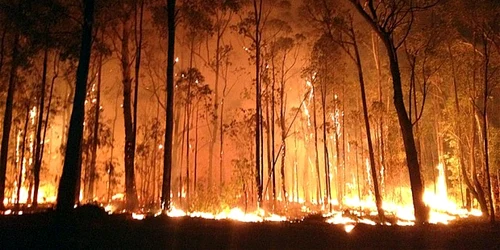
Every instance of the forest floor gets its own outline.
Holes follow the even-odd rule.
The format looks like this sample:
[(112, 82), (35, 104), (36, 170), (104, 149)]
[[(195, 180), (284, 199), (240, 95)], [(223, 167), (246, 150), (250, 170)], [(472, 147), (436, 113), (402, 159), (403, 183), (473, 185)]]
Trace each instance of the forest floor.
[(321, 220), (309, 219), (292, 222), (271, 222), (249, 223), (227, 220), (210, 220), (198, 218), (183, 217), (173, 218), (162, 216), (133, 220), (129, 214), (113, 215), (91, 212), (76, 212), (70, 215), (59, 215), (54, 212), (46, 212), (33, 214), (0, 216), (0, 249), (500, 249), (500, 224), (492, 224), (474, 221), (457, 221), (449, 225), (397, 226), (377, 226), (358, 224), (349, 234), (344, 230), (344, 226), (328, 224)]

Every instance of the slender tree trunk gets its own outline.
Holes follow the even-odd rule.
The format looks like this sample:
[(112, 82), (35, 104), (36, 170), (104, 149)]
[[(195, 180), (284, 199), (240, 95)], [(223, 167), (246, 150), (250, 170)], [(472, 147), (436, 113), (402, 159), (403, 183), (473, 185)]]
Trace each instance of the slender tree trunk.
[[(223, 164), (224, 158), (224, 125), (223, 127), (224, 116), (225, 98), (227, 94), (227, 83), (229, 63), (227, 56), (226, 58), (226, 65), (224, 73), (225, 75), (224, 80), (224, 84), (222, 94), (221, 104), (220, 111), (220, 124), (219, 126), (220, 132), (219, 132), (220, 140), (219, 155), (220, 157), (219, 162), (220, 181), (221, 186), (224, 180)], [(247, 196), (245, 201), (246, 203), (247, 201)], [(244, 194), (247, 195), (247, 193)]]
[[(143, 22), (144, 4), (144, 0), (136, 0), (134, 4), (135, 4), (135, 10), (134, 23), (135, 27), (134, 31), (134, 35), (136, 47), (135, 67), (134, 86), (134, 97), (133, 101), (134, 106), (133, 111), (133, 136), (132, 141), (134, 152), (136, 147), (137, 141), (137, 128), (138, 120), (137, 122), (138, 102), (139, 83), (140, 73), (141, 57), (142, 53), (143, 35)], [(137, 9), (137, 1), (140, 1), (139, 5), (139, 12)], [(147, 196), (143, 196), (143, 200), (144, 198)]]
[(272, 62), (273, 74), (273, 78), (271, 86), (271, 107), (270, 105), (271, 113), (271, 119), (268, 123), (270, 127), (271, 138), (270, 139), (270, 153), (271, 157), (272, 179), (273, 196), (274, 208), (276, 208), (276, 201), (277, 197), (276, 188), (276, 173), (275, 169), (276, 164), (275, 157), (275, 86), (276, 82), (274, 62), (274, 57), (273, 55)]
[(39, 106), (38, 118), (37, 125), (35, 146), (34, 179), (34, 188), (33, 207), (37, 207), (38, 203), (38, 193), (40, 182), (40, 173), (42, 161), (41, 148), (42, 140), (42, 128), (44, 112), (45, 103), (47, 75), (48, 61), (48, 49), (47, 40), (45, 46), (44, 50), (43, 63), (42, 75), (41, 88), (40, 92), (41, 96)]
[[(337, 200), (340, 206), (342, 206), (343, 202), (344, 191), (345, 179), (345, 168), (344, 170), (342, 166), (340, 166), (340, 154), (339, 139), (338, 126), (336, 120), (334, 123), (334, 139), (335, 143), (336, 163), (335, 168), (336, 166), (337, 172)], [(335, 113), (338, 109), (338, 103), (337, 105), (338, 100), (336, 95), (334, 94), (334, 107)], [(328, 190), (331, 190), (330, 186)]]
[(194, 191), (196, 194), (197, 186), (197, 176), (198, 158), (198, 129), (199, 111), (199, 103), (197, 103), (196, 107), (196, 111), (195, 130), (195, 140), (194, 159), (194, 181), (193, 179), (194, 185)]
[[(186, 119), (185, 127), (186, 135), (186, 176), (185, 180), (186, 184), (186, 203), (189, 208), (190, 183), (190, 155), (191, 147), (190, 138), (191, 122), (191, 98), (192, 100), (191, 91), (191, 82), (188, 82), (188, 90), (186, 102), (186, 111), (185, 115)], [(190, 69), (192, 69), (191, 66)]]
[(412, 123), (408, 115), (404, 104), (401, 77), (396, 47), (394, 48), (392, 39), (388, 33), (384, 33), (381, 38), (383, 40), (387, 50), (390, 66), (391, 74), (393, 79), (394, 103), (397, 113), (403, 139), (406, 156), (406, 160), (410, 178), (410, 184), (412, 192), (412, 197), (416, 222), (418, 224), (427, 223), (429, 216), (429, 210), (423, 200), (424, 189), (420, 171), (420, 166), (417, 153), (415, 139), (413, 133)]
[(161, 103), (157, 102), (156, 113), (156, 120), (157, 126), (155, 132), (154, 144), (153, 151), (154, 149), (153, 158), (153, 195), (152, 193), (153, 200), (153, 204), (156, 208), (156, 203), (158, 202), (157, 197), (157, 169), (156, 171), (157, 165), (157, 156), (159, 147), (158, 142), (158, 136), (160, 133), (159, 129), (160, 125), (159, 118), (159, 112), (160, 104)]
[(73, 107), (70, 123), (68, 140), (66, 144), (66, 149), (62, 175), (59, 184), (57, 200), (57, 211), (62, 212), (68, 212), (72, 210), (75, 203), (77, 191), (77, 185), (81, 170), (81, 163), (79, 160), (81, 157), (81, 144), (83, 132), (83, 126), (85, 109), (84, 105), (86, 93), (86, 89), (89, 67), (92, 42), (92, 29), (94, 13), (94, 0), (84, 0), (84, 16), (82, 36), (82, 41), (80, 51), (80, 57), (77, 70), (76, 85)]
[[(319, 162), (318, 138), (317, 127), (317, 116), (316, 99), (316, 95), (315, 91), (316, 87), (312, 86), (313, 90), (313, 119), (314, 139), (315, 161), (315, 165), (317, 177), (317, 190), (316, 192), (318, 205), (323, 203), (323, 201), (321, 183), (320, 169)], [(328, 194), (328, 190), (330, 190), (330, 187), (326, 186), (326, 194)], [(327, 172), (324, 176), (328, 176)], [(326, 201), (330, 203), (330, 200)]]
[(255, 97), (255, 105), (256, 111), (255, 120), (256, 124), (255, 131), (256, 129), (255, 140), (256, 170), (257, 198), (257, 206), (260, 208), (262, 205), (262, 198), (263, 189), (262, 172), (263, 166), (261, 166), (262, 157), (261, 154), (261, 149), (262, 145), (261, 138), (262, 115), (261, 104), (261, 81), (260, 77), (261, 71), (261, 37), (261, 24), (262, 10), (263, 0), (253, 0), (254, 15), (255, 21), (255, 48), (256, 52), (255, 57), (256, 90)]
[(20, 200), (21, 191), (23, 179), (24, 159), (24, 155), (26, 147), (26, 143), (27, 131), (29, 123), (30, 106), (28, 104), (26, 107), (26, 111), (25, 122), (23, 130), (23, 136), (21, 150), (21, 157), (20, 161), (21, 163), (19, 169), (17, 189), (17, 193), (16, 206), (19, 206)]
[(102, 72), (103, 56), (100, 52), (98, 63), (98, 72), (97, 81), (96, 98), (94, 119), (93, 134), (92, 132), (93, 138), (91, 148), (91, 155), (89, 173), (88, 177), (89, 179), (88, 184), (87, 201), (93, 201), (94, 199), (95, 182), (97, 177), (96, 170), (97, 153), (97, 149), (100, 143), (99, 140), (100, 113), (101, 92)]
[[(283, 76), (284, 72), (282, 67), (282, 73), (281, 84), (279, 93), (280, 99), (280, 117), (281, 139), (282, 150), (281, 155), (281, 167), (280, 171), (281, 175), (281, 185), (284, 202), (288, 202), (288, 195), (286, 189), (286, 177), (285, 173), (286, 159), (286, 149), (287, 151), (286, 142), (287, 132), (286, 123), (286, 119), (285, 86), (285, 82)], [(284, 65), (284, 59), (281, 64)]]
[(489, 213), (487, 204), (482, 186), (479, 180), (476, 168), (476, 154), (475, 150), (476, 148), (476, 144), (478, 140), (477, 131), (478, 133), (478, 127), (476, 122), (477, 116), (477, 111), (474, 111), (475, 107), (473, 105), (473, 114), (471, 119), (472, 123), (472, 128), (471, 151), (470, 155), (471, 159), (471, 174), (475, 188), (474, 189), (477, 193), (478, 201), (481, 210), (484, 216), (488, 217)]
[(17, 75), (18, 61), (18, 56), (19, 52), (18, 48), (19, 44), (19, 34), (15, 33), (14, 38), (12, 51), (11, 58), (11, 64), (9, 80), (8, 88), (7, 92), (6, 105), (3, 122), (3, 127), (0, 156), (0, 210), (4, 208), (5, 186), (8, 155), (8, 149), (9, 145), (10, 133), (12, 122), (13, 103), (15, 92), (15, 83)]
[(330, 169), (330, 164), (328, 148), (327, 126), (326, 107), (326, 101), (327, 95), (326, 82), (322, 78), (321, 83), (321, 100), (322, 108), (323, 130), (323, 141), (324, 159), (325, 177), (326, 195), (329, 212), (332, 212), (331, 196)]
[(175, 4), (176, 0), (167, 0), (168, 26), (168, 43), (167, 66), (167, 71), (166, 73), (167, 77), (166, 116), (165, 144), (164, 151), (163, 174), (162, 194), (161, 201), (161, 208), (165, 211), (170, 209), (171, 201), (170, 197), (171, 183), (172, 158), (173, 134), (173, 127), (174, 119), (173, 115), (174, 97), (174, 57), (175, 35), (175, 15), (176, 11)]
[[(272, 207), (272, 208), (274, 212), (276, 198), (275, 194), (275, 187), (274, 166), (273, 161), (274, 163), (274, 156), (272, 153), (272, 147), (271, 136), (272, 138), (271, 131), (271, 127), (272, 127), (271, 123), (272, 121), (270, 117), (270, 112), (271, 106), (269, 98), (271, 98), (268, 96), (266, 97), (265, 98), (265, 108), (266, 122), (263, 122), (264, 125), (266, 130), (267, 157), (268, 175), (268, 179), (267, 183), (271, 182), (273, 206)], [(265, 192), (267, 193), (267, 185), (266, 184), (266, 188)], [(265, 88), (268, 89), (269, 85)], [(269, 93), (273, 91), (271, 91), (266, 92)]]
[(375, 159), (373, 146), (372, 142), (370, 124), (369, 120), (367, 103), (365, 89), (364, 77), (363, 73), (361, 60), (356, 39), (354, 30), (351, 28), (351, 33), (353, 36), (353, 43), (355, 55), (356, 60), (355, 61), (357, 67), (360, 86), (362, 103), (363, 107), (363, 114), (365, 125), (366, 132), (367, 136), (367, 142), (369, 154), (370, 165), (374, 189), (377, 210), (381, 224), (385, 221), (384, 215), (384, 211), (382, 207), (382, 198), (380, 193), (378, 177), (377, 175), (378, 173), (377, 169), (375, 165)]
[[(385, 160), (384, 125), (384, 114), (381, 109), (379, 120), (379, 144), (378, 142), (379, 150), (380, 167), (383, 174), (381, 177), (381, 183), (380, 187), (381, 191), (385, 189), (384, 187), (386, 179), (387, 170)], [(378, 44), (378, 38), (372, 32), (372, 48), (374, 59), (375, 64), (377, 72), (377, 80), (379, 96), (379, 102), (381, 108), (383, 104), (382, 78), (379, 53)]]
[(488, 39), (485, 34), (483, 37), (484, 59), (484, 87), (483, 104), (482, 119), (482, 123), (484, 150), (485, 172), (487, 181), (488, 195), (489, 215), (489, 219), (491, 223), (495, 223), (495, 211), (493, 203), (492, 189), (490, 172), (489, 155), (488, 129), (488, 119), (487, 106), (489, 94), (489, 65), (490, 59)]
[(124, 16), (122, 20), (121, 54), (121, 67), (122, 73), (123, 95), (123, 110), (124, 120), (125, 142), (124, 158), (125, 176), (125, 196), (127, 209), (132, 210), (136, 207), (138, 202), (136, 193), (134, 168), (135, 162), (135, 145), (134, 122), (132, 116), (132, 83), (130, 65), (129, 45), (131, 25), (128, 16)]
[[(473, 97), (470, 108), (471, 108), (471, 134), (472, 132), (471, 141), (472, 139), (470, 151), (471, 173), (474, 189), (477, 193), (478, 202), (480, 206), (483, 216), (488, 217), (489, 213), (487, 204), (483, 188), (481, 183), (478, 177), (476, 165), (476, 143), (479, 143), (478, 134), (481, 134), (479, 123), (479, 118), (478, 114), (479, 110), (477, 108), (475, 101), (477, 94), (476, 88), (477, 76), (476, 67), (472, 67), (472, 95)], [(476, 36), (474, 33), (473, 40), (473, 51), (476, 52)], [(474, 53), (473, 60), (475, 63), (477, 60), (477, 53)]]
[[(218, 25), (217, 30), (215, 60), (215, 79), (214, 96), (213, 105), (214, 111), (214, 115), (212, 119), (213, 131), (212, 129), (211, 141), (209, 147), (208, 181), (208, 186), (211, 188), (213, 184), (213, 167), (214, 149), (216, 144), (216, 140), (218, 131), (218, 127), (219, 123), (217, 118), (219, 110), (219, 88), (221, 56), (220, 48), (221, 40), (222, 36), (220, 27)], [(219, 187), (222, 187), (222, 180), (220, 180)]]

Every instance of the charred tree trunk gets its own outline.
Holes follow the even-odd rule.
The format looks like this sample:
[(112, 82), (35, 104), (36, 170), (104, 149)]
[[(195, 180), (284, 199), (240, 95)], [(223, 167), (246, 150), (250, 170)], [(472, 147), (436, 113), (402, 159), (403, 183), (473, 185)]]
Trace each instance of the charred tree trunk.
[(167, 87), (166, 106), (166, 124), (165, 137), (164, 150), (163, 173), (162, 195), (161, 200), (161, 208), (165, 211), (170, 209), (171, 201), (170, 197), (171, 183), (172, 158), (173, 134), (173, 127), (174, 119), (173, 115), (174, 111), (173, 107), (174, 105), (174, 62), (175, 32), (176, 26), (175, 21), (176, 9), (175, 4), (176, 0), (169, 0), (167, 3), (168, 25), (168, 43), (167, 66), (167, 73), (166, 71), (167, 78), (166, 83)]
[(94, 16), (94, 0), (84, 0), (84, 18), (79, 62), (77, 70), (76, 85), (73, 107), (70, 123), (68, 140), (66, 144), (66, 149), (63, 170), (58, 189), (57, 204), (57, 211), (62, 212), (68, 212), (72, 210), (75, 203), (79, 178), (81, 170), (80, 153), (83, 131), (83, 127), (85, 108), (84, 106), (86, 94), (86, 89), (89, 67), (92, 42), (92, 28)]
[(418, 157), (415, 140), (413, 133), (413, 126), (406, 110), (403, 98), (402, 85), (398, 58), (397, 54), (397, 50), (393, 45), (392, 37), (387, 33), (383, 33), (381, 39), (383, 40), (387, 50), (390, 65), (390, 69), (393, 80), (394, 102), (403, 139), (406, 156), (406, 160), (410, 178), (410, 184), (412, 192), (412, 197), (416, 222), (419, 224), (427, 222), (429, 217), (429, 210), (423, 200), (424, 189)]
[(5, 186), (9, 143), (11, 126), (12, 124), (13, 102), (14, 97), (15, 93), (15, 83), (17, 75), (18, 62), (19, 50), (19, 34), (15, 33), (14, 38), (12, 51), (11, 58), (11, 65), (10, 72), (9, 81), (6, 100), (6, 105), (3, 122), (3, 127), (0, 156), (0, 210), (4, 208), (4, 204), (3, 203), (5, 195)]

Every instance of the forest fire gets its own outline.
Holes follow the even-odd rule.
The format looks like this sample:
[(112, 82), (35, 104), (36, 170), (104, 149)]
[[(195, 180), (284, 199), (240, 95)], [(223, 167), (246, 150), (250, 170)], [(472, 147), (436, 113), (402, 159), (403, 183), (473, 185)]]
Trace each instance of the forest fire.
[[(0, 226), (23, 225), (35, 232), (65, 234), (74, 248), (83, 239), (109, 240), (107, 236), (122, 233), (124, 238), (110, 243), (111, 250), (134, 230), (140, 231), (135, 242), (140, 248), (151, 235), (172, 248), (210, 249), (213, 241), (235, 249), (249, 238), (262, 244), (244, 246), (249, 249), (282, 248), (299, 243), (310, 249), (339, 241), (355, 249), (366, 239), (378, 241), (378, 235), (393, 245), (384, 249), (411, 248), (391, 236), (422, 242), (412, 248), (443, 248), (434, 244), (433, 234), (463, 229), (465, 223), (470, 234), (478, 224), (498, 226), (500, 203), (500, 55), (500, 2), (488, 0), (323, 0), (213, 0), (83, 0), (81, 5), (68, 0), (14, 1), (0, 3), (0, 211)], [(459, 233), (444, 239), (456, 245)], [(467, 239), (472, 246), (482, 239)], [(485, 233), (497, 232), (483, 227)], [(321, 233), (323, 241), (313, 237)]]

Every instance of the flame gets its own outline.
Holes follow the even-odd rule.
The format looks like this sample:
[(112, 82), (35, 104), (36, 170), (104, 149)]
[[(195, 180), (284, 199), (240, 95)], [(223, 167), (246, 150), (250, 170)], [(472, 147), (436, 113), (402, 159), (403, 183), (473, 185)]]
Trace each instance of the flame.
[(183, 217), (187, 215), (183, 210), (179, 209), (175, 208), (177, 207), (172, 206), (170, 210), (167, 213), (168, 216), (171, 217)]
[[(274, 222), (287, 221), (287, 217), (274, 214), (267, 214), (263, 209), (259, 209), (252, 213), (246, 213), (237, 207), (215, 214), (207, 212), (196, 211), (192, 212), (186, 212), (173, 206), (166, 214), (170, 217), (183, 217), (187, 216), (189, 217), (209, 219), (216, 220), (231, 220), (245, 222), (257, 222), (270, 221)], [(132, 213), (132, 218), (136, 220), (142, 220), (147, 216), (143, 213), (136, 213)], [(108, 211), (112, 211), (112, 206), (108, 205), (105, 209)], [(161, 211), (153, 215), (156, 217), (161, 214)]]
[[(38, 204), (53, 204), (55, 203), (57, 199), (55, 187), (54, 187), (50, 185), (42, 185), (44, 186), (40, 186), (40, 188), (38, 192), (38, 198), (37, 200)], [(20, 189), (19, 202), (21, 204), (26, 204), (28, 203), (29, 191), (27, 187), (23, 186), (22, 185)], [(16, 195), (17, 193), (17, 189), (16, 187), (16, 191), (13, 197), (8, 197), (4, 198), (4, 204), (14, 204), (18, 199)]]
[(355, 225), (351, 224), (346, 224), (344, 228), (347, 233), (349, 233), (354, 229)]
[(146, 217), (145, 214), (132, 213), (132, 218), (136, 220), (142, 220)]

